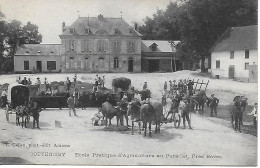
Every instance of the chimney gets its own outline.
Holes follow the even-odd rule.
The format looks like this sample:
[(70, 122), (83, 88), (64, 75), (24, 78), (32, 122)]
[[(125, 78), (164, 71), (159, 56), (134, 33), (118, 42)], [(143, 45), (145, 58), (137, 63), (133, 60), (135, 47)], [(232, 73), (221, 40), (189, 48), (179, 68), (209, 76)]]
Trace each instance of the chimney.
[(66, 27), (65, 26), (65, 22), (62, 22), (62, 28)]
[(99, 14), (98, 16), (98, 20), (103, 20), (103, 15)]

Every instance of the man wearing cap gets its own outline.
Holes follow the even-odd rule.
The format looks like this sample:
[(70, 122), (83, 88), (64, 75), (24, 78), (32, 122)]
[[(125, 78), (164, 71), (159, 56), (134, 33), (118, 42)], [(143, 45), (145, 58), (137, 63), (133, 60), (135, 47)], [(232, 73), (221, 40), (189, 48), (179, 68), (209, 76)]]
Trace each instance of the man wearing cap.
[(7, 102), (7, 94), (6, 89), (4, 89), (1, 94), (1, 107), (5, 107)]
[(39, 77), (38, 76), (36, 83), (38, 92), (40, 89), (41, 82)]
[(77, 117), (75, 108), (75, 104), (74, 100), (73, 95), (69, 95), (71, 96), (67, 99), (67, 103), (69, 108), (69, 115), (71, 118), (71, 109), (73, 112), (75, 117), (76, 115)]
[(45, 81), (44, 81), (46, 92), (47, 92), (49, 88), (50, 92), (52, 91), (51, 87), (46, 77), (45, 76)]
[(148, 89), (147, 88), (147, 82), (144, 82), (143, 89), (144, 90)]
[(66, 92), (69, 93), (70, 89), (71, 83), (69, 79), (69, 77), (67, 77), (67, 79), (65, 83), (66, 88)]
[(24, 78), (21, 82), (21, 84), (26, 85), (28, 84), (28, 82), (25, 76)]
[(216, 98), (214, 94), (212, 94), (210, 100), (209, 106), (211, 110), (211, 118), (213, 115), (214, 112), (217, 117), (217, 108), (219, 101), (220, 100)]
[(189, 115), (190, 113), (190, 104), (189, 100), (186, 101), (185, 99), (185, 104), (182, 110), (183, 124), (185, 130), (186, 126), (185, 120), (186, 121), (187, 120), (189, 127), (189, 129), (192, 129)]
[(128, 104), (128, 100), (127, 93), (124, 93), (124, 94), (119, 104), (120, 108), (121, 106), (122, 113), (126, 120), (126, 126), (129, 127), (128, 123), (127, 108)]
[(189, 95), (193, 95), (193, 91), (192, 93), (194, 82), (193, 84), (192, 80), (189, 80), (189, 82), (187, 84), (188, 89), (189, 93)]

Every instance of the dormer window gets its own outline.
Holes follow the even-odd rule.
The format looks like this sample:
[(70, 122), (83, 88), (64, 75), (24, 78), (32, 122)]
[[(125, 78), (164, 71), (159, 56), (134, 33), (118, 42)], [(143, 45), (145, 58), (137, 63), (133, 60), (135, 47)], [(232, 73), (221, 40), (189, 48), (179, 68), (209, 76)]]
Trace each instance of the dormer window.
[(85, 34), (90, 34), (90, 29), (89, 28), (85, 28)]
[(133, 33), (133, 29), (130, 29), (129, 32), (130, 33), (132, 34)]
[(29, 53), (29, 51), (26, 51), (26, 53)]
[(55, 52), (52, 51), (49, 53), (53, 54)]
[(63, 30), (64, 33), (66, 30), (66, 28), (61, 29)]
[(74, 29), (72, 28), (69, 29), (70, 34), (74, 34)]
[(156, 51), (156, 47), (158, 46), (154, 45), (152, 46), (151, 47), (152, 51)]
[(115, 34), (120, 34), (120, 32), (118, 28), (115, 28), (114, 32), (115, 30)]
[(150, 44), (150, 47), (152, 51), (156, 51), (157, 50), (157, 46), (159, 46), (155, 43), (154, 42), (151, 46)]
[(36, 52), (39, 53), (41, 53), (41, 51)]

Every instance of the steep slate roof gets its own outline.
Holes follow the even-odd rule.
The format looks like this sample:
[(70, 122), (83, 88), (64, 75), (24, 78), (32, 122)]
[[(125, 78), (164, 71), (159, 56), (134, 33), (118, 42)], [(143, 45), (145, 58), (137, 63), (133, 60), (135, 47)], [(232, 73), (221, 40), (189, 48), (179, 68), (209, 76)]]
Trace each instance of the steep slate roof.
[[(169, 41), (163, 40), (142, 40), (141, 51), (144, 52), (155, 52), (153, 53), (160, 52), (172, 52), (172, 49), (170, 44)], [(149, 47), (153, 45), (157, 45), (156, 50), (157, 51), (152, 51), (152, 49), (153, 48)], [(179, 43), (181, 41), (174, 41), (174, 43), (175, 45)]]
[(257, 25), (252, 25), (254, 26), (235, 27), (228, 28), (221, 36), (214, 45), (211, 49), (211, 52), (222, 51), (233, 51), (238, 50), (253, 49), (257, 49), (258, 27)]
[[(21, 55), (47, 55), (45, 56), (52, 55), (60, 55), (60, 44), (25, 44), (17, 48), (16, 54), (15, 54), (16, 56)], [(40, 51), (40, 53), (37, 52)]]
[(85, 29), (88, 28), (90, 29), (92, 34), (94, 34), (99, 31), (104, 31), (108, 33), (110, 35), (114, 35), (115, 28), (119, 29), (119, 30), (122, 35), (129, 36), (142, 36), (142, 35), (132, 28), (133, 32), (134, 33), (130, 33), (130, 31), (129, 31), (131, 27), (121, 18), (104, 18), (102, 15), (101, 17), (103, 18), (93, 17), (80, 17), (70, 26), (65, 26), (65, 31), (61, 34), (64, 35), (71, 35), (69, 31), (69, 28), (74, 28), (75, 32), (74, 35), (86, 35), (85, 33)]

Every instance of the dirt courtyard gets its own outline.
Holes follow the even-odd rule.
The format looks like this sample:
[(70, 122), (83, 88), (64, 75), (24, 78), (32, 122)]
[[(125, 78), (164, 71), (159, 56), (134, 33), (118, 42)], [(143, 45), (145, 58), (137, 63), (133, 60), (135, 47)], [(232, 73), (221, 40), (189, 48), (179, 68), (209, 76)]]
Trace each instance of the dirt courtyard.
[[(105, 131), (103, 126), (92, 126), (91, 121), (93, 114), (97, 112), (97, 108), (88, 108), (84, 110), (78, 109), (77, 111), (78, 117), (69, 117), (68, 109), (49, 109), (43, 110), (40, 114), (40, 125), (41, 129), (32, 129), (32, 117), (27, 129), (15, 125), (15, 115), (10, 115), (10, 123), (7, 123), (4, 110), (0, 108), (0, 128), (1, 132), (0, 141), (0, 164), (34, 164), (99, 165), (233, 165), (248, 166), (257, 164), (257, 137), (244, 131), (237, 133), (232, 129), (226, 109), (226, 105), (230, 104), (234, 96), (241, 94), (245, 94), (248, 98), (248, 103), (250, 106), (246, 114), (250, 112), (252, 106), (257, 100), (257, 84), (253, 83), (245, 83), (228, 80), (211, 79), (207, 77), (194, 75), (194, 72), (186, 71), (173, 73), (133, 74), (99, 74), (106, 75), (106, 81), (105, 86), (111, 88), (112, 79), (123, 76), (132, 79), (132, 86), (140, 90), (144, 82), (148, 81), (148, 87), (152, 93), (152, 101), (161, 101), (163, 86), (164, 81), (175, 80), (187, 78), (204, 80), (205, 81), (209, 80), (209, 84), (207, 90), (207, 96), (213, 93), (220, 99), (220, 107), (219, 105), (220, 118), (213, 117), (209, 117), (209, 110), (207, 107), (204, 118), (195, 114), (191, 114), (191, 124), (193, 129), (183, 129), (182, 124), (180, 128), (176, 129), (173, 123), (163, 124), (159, 134), (154, 133), (154, 126), (152, 126), (152, 137), (145, 137), (137, 132), (137, 124), (135, 124), (135, 132), (133, 136), (130, 129), (126, 131)], [(50, 82), (58, 79), (64, 81), (68, 77), (72, 78), (75, 74), (33, 74), (19, 75), (4, 75), (0, 76), (0, 84), (14, 82), (17, 76), (22, 76), (30, 77), (34, 84), (38, 76), (42, 79), (46, 76)], [(80, 81), (93, 82), (96, 74), (77, 74)], [(245, 119), (245, 126), (252, 124), (250, 119)], [(55, 121), (60, 121), (61, 128), (55, 126)], [(116, 127), (115, 117), (112, 121), (112, 128)]]

